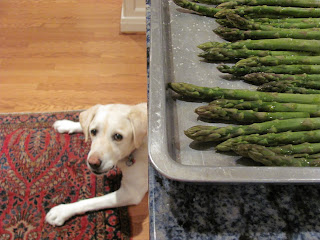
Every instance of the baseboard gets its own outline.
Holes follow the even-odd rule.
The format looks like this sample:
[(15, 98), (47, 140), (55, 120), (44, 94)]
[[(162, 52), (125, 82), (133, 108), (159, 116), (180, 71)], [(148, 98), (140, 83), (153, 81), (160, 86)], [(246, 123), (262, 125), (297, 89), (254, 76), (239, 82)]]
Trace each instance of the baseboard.
[[(134, 16), (125, 16), (124, 11), (124, 6), (122, 6), (121, 17), (120, 27), (120, 31), (124, 33), (142, 32), (146, 32), (146, 19), (145, 15), (141, 16), (137, 16), (135, 13)], [(137, 14), (139, 15), (141, 15), (142, 14)]]

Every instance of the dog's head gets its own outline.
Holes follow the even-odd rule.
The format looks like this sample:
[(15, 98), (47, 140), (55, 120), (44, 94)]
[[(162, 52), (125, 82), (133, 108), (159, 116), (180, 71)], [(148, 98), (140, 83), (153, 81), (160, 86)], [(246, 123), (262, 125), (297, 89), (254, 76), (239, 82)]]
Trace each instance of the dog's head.
[(147, 104), (145, 103), (134, 105), (115, 104), (103, 105), (96, 105), (85, 111), (80, 114), (80, 123), (87, 142), (90, 136), (92, 142), (90, 151), (88, 155), (87, 164), (90, 170), (96, 174), (100, 174), (106, 172), (117, 165), (118, 161), (122, 160), (129, 156), (134, 150), (140, 147), (144, 140), (147, 134)]

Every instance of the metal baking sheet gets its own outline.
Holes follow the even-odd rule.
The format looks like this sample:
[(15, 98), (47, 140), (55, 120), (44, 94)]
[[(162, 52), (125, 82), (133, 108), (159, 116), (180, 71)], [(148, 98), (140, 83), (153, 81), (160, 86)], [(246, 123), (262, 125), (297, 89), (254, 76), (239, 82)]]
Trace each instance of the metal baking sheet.
[(201, 52), (196, 45), (209, 41), (224, 41), (211, 31), (218, 26), (213, 18), (187, 13), (171, 1), (165, 0), (153, 0), (151, 4), (151, 36), (150, 59), (149, 96), (149, 157), (155, 168), (162, 174), (171, 179), (192, 182), (241, 183), (289, 183), (320, 182), (320, 168), (280, 167), (269, 167), (258, 165), (251, 161), (235, 155), (217, 153), (211, 144), (196, 144), (184, 135), (184, 130), (195, 125), (213, 124), (217, 126), (225, 126), (221, 123), (207, 123), (197, 120), (197, 116), (194, 112), (195, 108), (205, 103), (187, 102), (173, 99), (171, 91), (167, 89), (167, 83), (172, 82), (185, 82), (203, 86), (216, 86), (226, 88), (249, 89), (255, 90), (253, 86), (240, 81), (228, 81), (223, 78), (223, 74), (216, 69), (216, 64), (201, 62), (197, 55)]

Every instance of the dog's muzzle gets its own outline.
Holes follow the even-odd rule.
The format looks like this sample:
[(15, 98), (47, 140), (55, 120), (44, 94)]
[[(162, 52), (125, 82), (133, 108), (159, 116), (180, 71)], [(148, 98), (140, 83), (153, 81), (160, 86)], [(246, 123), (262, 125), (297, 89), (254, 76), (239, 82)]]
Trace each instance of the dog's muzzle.
[(97, 156), (91, 156), (88, 160), (88, 164), (93, 171), (97, 171), (100, 167), (102, 162)]

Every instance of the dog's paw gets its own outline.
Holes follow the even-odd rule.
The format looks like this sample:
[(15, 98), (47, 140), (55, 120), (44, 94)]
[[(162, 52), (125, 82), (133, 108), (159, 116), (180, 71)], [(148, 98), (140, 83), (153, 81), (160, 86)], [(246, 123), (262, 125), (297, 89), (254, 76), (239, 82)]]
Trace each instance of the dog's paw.
[(47, 214), (45, 218), (46, 222), (54, 226), (62, 226), (65, 222), (67, 220), (74, 215), (72, 213), (70, 210), (70, 207), (64, 204), (62, 204), (57, 206), (56, 206), (50, 210)]
[(71, 134), (76, 132), (79, 131), (79, 123), (68, 120), (57, 120), (53, 125), (53, 127), (57, 132), (62, 133), (66, 133)]

